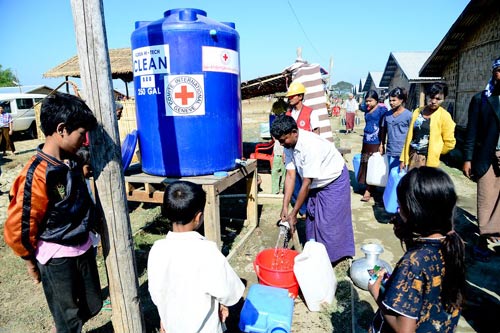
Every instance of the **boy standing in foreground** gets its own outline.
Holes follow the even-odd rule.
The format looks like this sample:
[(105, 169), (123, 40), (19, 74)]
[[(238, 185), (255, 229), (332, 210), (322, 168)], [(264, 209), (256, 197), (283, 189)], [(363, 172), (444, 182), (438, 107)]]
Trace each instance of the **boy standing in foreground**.
[(203, 224), (203, 212), (206, 201), (206, 194), (200, 185), (184, 181), (179, 181), (171, 184), (166, 188), (162, 209), (162, 215), (167, 218), (172, 225), (173, 231), (169, 232), (164, 239), (157, 240), (151, 249), (148, 260), (148, 277), (149, 291), (153, 302), (157, 306), (163, 331), (170, 333), (203, 332), (210, 333), (223, 332), (221, 323), (228, 317), (228, 310), (225, 306), (231, 306), (237, 303), (243, 294), (245, 287), (226, 259), (219, 250), (214, 242), (208, 240), (195, 231)]
[(46, 97), (42, 104), (40, 119), (42, 130), (46, 137), (45, 143), (39, 146), (36, 155), (32, 157), (14, 182), (10, 194), (11, 199), (4, 229), (5, 242), (12, 248), (16, 255), (21, 256), (26, 262), (28, 273), (36, 283), (42, 282), (45, 295), (56, 326), (57, 333), (80, 333), (84, 323), (99, 312), (102, 306), (99, 277), (90, 234), (95, 222), (95, 208), (88, 191), (82, 172), (82, 167), (75, 162), (76, 153), (83, 143), (87, 131), (92, 129), (97, 125), (97, 121), (89, 108), (79, 97), (60, 93)]

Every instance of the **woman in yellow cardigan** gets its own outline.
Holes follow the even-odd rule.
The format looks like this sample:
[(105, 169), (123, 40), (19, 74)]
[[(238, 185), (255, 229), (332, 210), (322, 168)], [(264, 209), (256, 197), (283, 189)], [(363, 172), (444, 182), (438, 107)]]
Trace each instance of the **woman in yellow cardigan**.
[(456, 140), (454, 136), (455, 123), (452, 119), (450, 114), (441, 106), (448, 92), (448, 87), (443, 83), (434, 83), (426, 93), (427, 103), (425, 107), (414, 110), (412, 118), (400, 158), (400, 167), (409, 169), (425, 165), (432, 167), (438, 167), (440, 163), (440, 155), (445, 154), (452, 150), (455, 146)]

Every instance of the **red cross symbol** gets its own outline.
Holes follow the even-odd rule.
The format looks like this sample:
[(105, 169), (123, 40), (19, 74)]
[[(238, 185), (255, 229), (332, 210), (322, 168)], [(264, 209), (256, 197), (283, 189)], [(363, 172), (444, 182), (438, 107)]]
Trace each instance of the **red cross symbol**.
[(224, 53), (222, 57), (223, 57), (224, 61), (227, 62), (229, 58), (230, 57), (226, 54), (228, 53)]
[(187, 91), (187, 87), (186, 85), (182, 85), (181, 87), (181, 91), (176, 93), (175, 94), (175, 98), (180, 98), (181, 100), (182, 105), (187, 105), (188, 103), (188, 99), (190, 98), (194, 98), (194, 94), (193, 92), (189, 92)]

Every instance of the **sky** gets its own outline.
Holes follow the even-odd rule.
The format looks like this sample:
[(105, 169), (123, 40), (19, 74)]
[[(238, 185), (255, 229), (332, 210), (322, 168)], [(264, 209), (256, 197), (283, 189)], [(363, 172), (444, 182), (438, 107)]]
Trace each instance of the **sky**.
[[(367, 76), (369, 71), (383, 71), (391, 52), (425, 51), (432, 52), (439, 44), (470, 0), (299, 0), (204, 0), (175, 0), (103, 0), (108, 48), (131, 47), (130, 38), (135, 28), (135, 21), (155, 21), (161, 19), (165, 11), (176, 8), (197, 8), (207, 12), (207, 17), (220, 22), (234, 22), (240, 37), (240, 73), (242, 82), (263, 76), (278, 73), (295, 62), (298, 47), (302, 49), (302, 58), (310, 63), (318, 63), (329, 72), (331, 58), (333, 62), (330, 83), (346, 81), (356, 85)], [(65, 78), (43, 79), (43, 74), (77, 54), (76, 40), (70, 0), (0, 0), (0, 63), (3, 69), (11, 69), (23, 85), (46, 85), (55, 89)], [(119, 80), (113, 80), (114, 87), (124, 93), (124, 84)], [(133, 91), (132, 82), (128, 90)]]

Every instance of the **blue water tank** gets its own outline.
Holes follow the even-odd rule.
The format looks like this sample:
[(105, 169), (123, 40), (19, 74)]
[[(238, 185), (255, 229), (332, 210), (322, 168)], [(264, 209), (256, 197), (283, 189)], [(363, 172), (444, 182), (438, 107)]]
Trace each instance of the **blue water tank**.
[(142, 167), (143, 171), (149, 174), (161, 176), (193, 176), (211, 174), (217, 171), (229, 171), (236, 167), (235, 160), (242, 157), (242, 128), (239, 53), (239, 36), (233, 23), (221, 23), (208, 18), (206, 12), (198, 9), (184, 8), (165, 11), (163, 19), (152, 22), (136, 22), (136, 28), (131, 37), (137, 124)]

